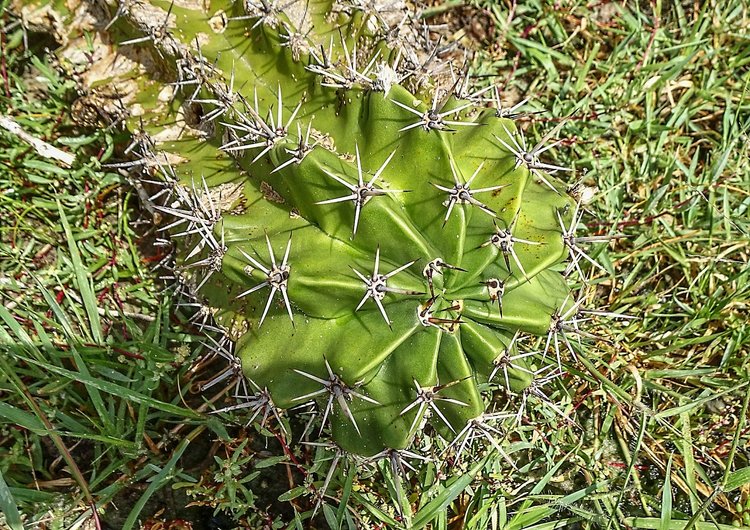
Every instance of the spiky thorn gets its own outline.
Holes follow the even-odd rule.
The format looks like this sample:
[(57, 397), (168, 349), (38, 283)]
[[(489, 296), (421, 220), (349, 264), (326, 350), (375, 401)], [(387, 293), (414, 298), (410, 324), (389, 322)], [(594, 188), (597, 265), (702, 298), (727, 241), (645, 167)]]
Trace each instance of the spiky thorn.
[(409, 295), (420, 295), (425, 293), (389, 287), (387, 285), (387, 280), (414, 264), (418, 259), (413, 260), (395, 269), (387, 274), (379, 274), (380, 256), (379, 244), (377, 247), (373, 272), (370, 278), (366, 277), (361, 273), (352, 267), (353, 272), (364, 282), (367, 291), (354, 311), (359, 310), (369, 298), (373, 298), (380, 312), (388, 326), (392, 329), (391, 324), (382, 302), (387, 292)]
[(446, 384), (428, 387), (422, 387), (415, 378), (413, 381), (416, 389), (417, 396), (415, 400), (401, 411), (399, 415), (402, 416), (417, 406), (418, 408), (416, 415), (408, 432), (413, 434), (419, 422), (428, 410), (435, 413), (455, 435), (455, 430), (435, 402), (439, 401), (465, 407), (469, 405), (456, 399), (440, 396), (440, 392), (460, 382), (461, 381), (455, 381)]
[(159, 164), (155, 160), (154, 154), (149, 152), (141, 152), (140, 149), (135, 149), (136, 154), (140, 156), (137, 159), (124, 162), (111, 163), (103, 164), (103, 167), (107, 168), (131, 170), (131, 169), (140, 167), (144, 169)]
[(294, 369), (293, 371), (305, 377), (321, 384), (324, 387), (314, 392), (293, 399), (293, 401), (306, 401), (323, 394), (328, 393), (328, 398), (322, 421), (320, 433), (322, 434), (324, 428), (328, 417), (332, 411), (334, 401), (338, 404), (341, 410), (353, 425), (357, 433), (361, 436), (361, 432), (348, 404), (355, 397), (365, 401), (380, 406), (379, 402), (354, 390), (362, 385), (363, 381), (357, 382), (351, 387), (346, 384), (338, 375), (334, 373), (328, 361), (324, 358), (325, 365), (328, 373), (329, 379), (325, 380), (316, 376), (300, 370)]
[(360, 73), (357, 63), (357, 44), (355, 40), (353, 51), (350, 55), (346, 40), (342, 35), (341, 41), (346, 61), (344, 67), (346, 71), (343, 83), (332, 83), (330, 84), (320, 83), (324, 86), (328, 86), (338, 88), (342, 88), (346, 90), (351, 89), (355, 83), (359, 83), (366, 88), (371, 88), (373, 83), (370, 74), (380, 54), (380, 50), (375, 53), (365, 68)]
[(496, 278), (491, 278), (482, 282), (486, 286), (488, 293), (490, 302), (497, 302), (499, 310), (500, 317), (503, 318), (502, 298), (503, 298), (505, 292), (506, 282)]
[(180, 271), (186, 271), (191, 269), (200, 268), (206, 270), (205, 275), (195, 289), (197, 292), (201, 289), (213, 275), (221, 270), (224, 257), (228, 251), (225, 241), (224, 227), (222, 222), (220, 241), (216, 239), (212, 232), (203, 227), (199, 227), (202, 238), (199, 244), (193, 250), (190, 254), (191, 256), (199, 246), (208, 245), (210, 249), (208, 255), (203, 259), (190, 263), (186, 263), (180, 266)]
[(447, 263), (440, 258), (436, 258), (428, 263), (423, 270), (422, 274), (427, 279), (432, 299), (436, 298), (435, 297), (433, 282), (434, 275), (443, 275), (443, 269), (457, 270), (455, 271), (467, 272), (467, 270)]
[(106, 33), (116, 21), (120, 18), (128, 15), (133, 4), (135, 4), (134, 0), (118, 0), (117, 8), (113, 17), (102, 30)]
[(516, 160), (515, 165), (515, 169), (523, 165), (533, 174), (541, 180), (551, 189), (556, 193), (560, 194), (556, 187), (545, 177), (542, 171), (554, 173), (560, 171), (572, 171), (572, 169), (561, 166), (540, 162), (539, 155), (560, 144), (563, 140), (558, 140), (546, 145), (549, 139), (556, 135), (565, 123), (565, 121), (561, 121), (558, 125), (548, 132), (534, 147), (528, 150), (524, 134), (519, 130), (520, 143), (516, 138), (507, 128), (504, 124), (502, 126), (506, 134), (512, 142), (512, 146), (504, 140), (493, 133), (494, 138), (499, 141), (503, 147), (512, 153)]
[(502, 103), (499, 86), (495, 85), (491, 87), (493, 88), (492, 97), (490, 101), (493, 105), (495, 109), (495, 116), (499, 118), (515, 119), (522, 115), (522, 113), (517, 112), (521, 107), (527, 103), (531, 98), (525, 98), (511, 107), (509, 108), (504, 108)]
[[(440, 66), (433, 68), (432, 66), (439, 55), (450, 50), (457, 45), (453, 43), (441, 46), (443, 38), (441, 34), (435, 42), (429, 35), (430, 26), (426, 24), (423, 25), (425, 35), (422, 40), (425, 49), (432, 48), (429, 52), (428, 56), (421, 62), (416, 53), (407, 42), (402, 49), (408, 54), (404, 63), (404, 70), (405, 74), (413, 79), (417, 87), (424, 85), (426, 81), (430, 79), (429, 72), (438, 73)], [(409, 20), (412, 22), (419, 19), (419, 15)]]
[(396, 508), (399, 514), (403, 514), (404, 502), (401, 483), (406, 479), (406, 468), (416, 473), (416, 469), (405, 458), (417, 460), (424, 463), (430, 462), (429, 458), (405, 449), (399, 450), (390, 448), (382, 451), (364, 460), (365, 464), (374, 463), (381, 460), (387, 460), (390, 472), (395, 480), (399, 481), (395, 488), (397, 492), (398, 502)]
[[(156, 238), (154, 242), (154, 247), (164, 249), (161, 259), (155, 258), (159, 260), (148, 269), (152, 272), (162, 271), (158, 277), (160, 280), (164, 280), (170, 282), (178, 279), (175, 273), (175, 259), (176, 249), (174, 243), (171, 239)], [(165, 290), (170, 287), (165, 286)]]
[(244, 0), (243, 4), (246, 14), (244, 15), (229, 18), (228, 20), (241, 20), (258, 19), (251, 28), (252, 31), (262, 24), (271, 28), (276, 28), (280, 22), (279, 16), (283, 14), (284, 10), (296, 3), (298, 0), (291, 0), (285, 4), (279, 5), (279, 0)]
[(447, 211), (442, 226), (444, 227), (448, 220), (452, 211), (456, 204), (469, 204), (477, 207), (485, 213), (494, 217), (496, 215), (494, 211), (475, 198), (473, 194), (496, 191), (508, 185), (500, 185), (482, 188), (474, 190), (470, 188), (472, 183), (484, 165), (484, 161), (479, 165), (469, 180), (465, 183), (461, 183), (453, 158), (451, 156), (449, 160), (454, 182), (453, 189), (433, 183), (433, 186), (440, 190), (449, 194), (449, 198), (445, 203), (447, 206)]
[(277, 98), (276, 119), (274, 120), (272, 109), (269, 109), (270, 127), (274, 133), (275, 141), (281, 140), (288, 135), (291, 124), (296, 117), (304, 101), (304, 95), (299, 101), (287, 120), (286, 124), (284, 124), (283, 117), (284, 102), (280, 82), (277, 86)]
[[(240, 248), (240, 252), (254, 267), (262, 271), (267, 276), (265, 281), (239, 294), (235, 299), (240, 299), (266, 286), (271, 288), (265, 307), (258, 325), (260, 327), (265, 319), (269, 310), (272, 301), (276, 292), (280, 291), (282, 295), (284, 303), (293, 326), (294, 322), (291, 306), (288, 296), (288, 282), (291, 266), (288, 261), (291, 245), (291, 232), (281, 264), (277, 265), (274, 253), (268, 236), (266, 233), (266, 240), (271, 262), (271, 268), (269, 269)], [(245, 271), (249, 276), (252, 272), (252, 268), (246, 267)]]
[(268, 420), (272, 415), (276, 420), (285, 437), (288, 434), (281, 418), (281, 410), (274, 405), (271, 395), (267, 388), (262, 389), (251, 379), (247, 379), (253, 389), (253, 393), (249, 394), (242, 394), (238, 393), (233, 396), (241, 402), (236, 404), (212, 411), (211, 414), (217, 414), (239, 410), (250, 409), (251, 416), (245, 425), (248, 426), (255, 421), (258, 416), (261, 416), (260, 427), (265, 429)]
[(313, 73), (322, 77), (324, 82), (331, 80), (344, 82), (346, 78), (344, 78), (334, 71), (334, 66), (331, 60), (333, 53), (333, 36), (331, 36), (327, 50), (321, 43), (320, 46), (320, 54), (313, 48), (310, 49), (310, 56), (314, 63), (306, 66), (305, 69)]
[[(319, 447), (333, 451), (334, 455), (331, 465), (330, 465), (323, 483), (320, 488), (319, 487), (315, 493), (316, 501), (311, 518), (314, 519), (315, 515), (322, 505), (324, 501), (326, 493), (339, 463), (343, 459), (347, 457), (348, 453), (335, 444), (328, 442), (301, 442), (304, 445)], [(321, 460), (315, 460), (318, 462)]]
[(145, 129), (142, 116), (139, 116), (139, 127), (131, 135), (132, 140), (128, 146), (123, 151), (123, 155), (128, 155), (137, 147), (139, 148), (139, 152), (144, 155), (149, 155), (153, 156), (155, 145), (151, 137)]
[(440, 112), (437, 109), (439, 101), (439, 90), (435, 90), (431, 106), (427, 111), (422, 111), (400, 102), (394, 99), (389, 99), (394, 103), (401, 108), (419, 117), (418, 121), (403, 127), (399, 131), (404, 131), (419, 127), (426, 131), (435, 130), (451, 130), (449, 126), (477, 126), (482, 124), (475, 122), (465, 122), (453, 120), (445, 120), (446, 117), (456, 114), (473, 105), (473, 102), (468, 102), (446, 111)]
[(258, 142), (261, 138), (266, 139), (274, 137), (273, 130), (258, 113), (257, 88), (255, 94), (255, 109), (242, 96), (238, 97), (244, 109), (241, 111), (238, 106), (232, 109), (236, 117), (235, 123), (221, 121), (220, 124), (226, 128), (230, 139), (218, 148), (231, 153), (265, 145), (265, 141)]
[(578, 328), (578, 321), (576, 317), (584, 300), (582, 297), (565, 310), (563, 309), (569, 300), (567, 296), (560, 307), (554, 311), (550, 318), (550, 326), (547, 335), (543, 357), (545, 359), (552, 344), (554, 346), (558, 369), (562, 372), (561, 356), (560, 349), (560, 338), (564, 342), (574, 359), (577, 360), (577, 355), (566, 333), (569, 333), (592, 339), (597, 338), (593, 335), (582, 331)]
[[(198, 94), (205, 84), (207, 84), (216, 71), (216, 64), (220, 58), (216, 57), (212, 66), (203, 56), (200, 42), (197, 35), (194, 40), (194, 46), (197, 51), (197, 58), (191, 55), (177, 60), (176, 64), (178, 77), (177, 81), (167, 84), (176, 87), (181, 91), (186, 87), (196, 85), (191, 95), (185, 99), (188, 103), (194, 103)], [(176, 96), (177, 90), (172, 97)]]
[[(399, 56), (403, 53), (410, 53), (415, 59), (409, 62), (413, 65), (418, 63), (415, 50), (409, 45), (409, 41), (403, 35), (405, 29), (410, 36), (415, 27), (423, 22), (414, 18), (408, 8), (406, 8), (399, 22), (386, 29), (382, 37), (385, 43), (389, 49), (396, 49)], [(411, 73), (405, 72), (403, 76), (410, 77)]]
[(234, 353), (234, 343), (225, 335), (221, 335), (221, 340), (216, 340), (211, 334), (207, 334), (202, 344), (205, 346), (212, 356), (218, 355), (227, 361), (227, 366), (215, 376), (206, 382), (201, 384), (199, 388), (202, 392), (230, 378), (235, 379), (235, 395), (246, 394), (248, 391), (240, 360)]
[(483, 439), (489, 443), (511, 466), (514, 470), (518, 470), (515, 464), (510, 458), (500, 445), (500, 441), (507, 435), (491, 424), (505, 419), (514, 418), (515, 414), (485, 414), (469, 420), (450, 445), (446, 448), (444, 452), (454, 448), (456, 460), (460, 461), (464, 451), (478, 439)]
[(520, 423), (529, 397), (534, 396), (560, 416), (567, 424), (581, 428), (577, 423), (573, 420), (548, 397), (542, 389), (543, 386), (561, 376), (563, 372), (557, 369), (552, 370), (547, 374), (541, 377), (535, 377), (552, 368), (550, 365), (535, 372), (535, 376), (532, 380), (531, 384), (522, 392), (521, 397), (522, 402), (516, 415), (516, 423)]
[[(302, 53), (309, 53), (312, 48), (310, 41), (308, 40), (308, 36), (314, 28), (312, 24), (304, 34), (290, 24), (282, 20), (282, 26), (286, 33), (278, 33), (281, 40), (280, 46), (289, 48), (291, 52), (293, 60), (296, 62), (300, 61)], [(309, 0), (306, 3), (301, 19), (303, 27), (304, 22), (307, 18), (309, 7)]]
[[(172, 0), (167, 11), (164, 21), (160, 24), (148, 28), (148, 34), (144, 36), (124, 41), (118, 44), (122, 46), (142, 43), (151, 40), (157, 52), (161, 54), (159, 44), (169, 35), (168, 24), (171, 13), (174, 6), (174, 0)], [(122, 16), (124, 12), (119, 15)]]
[(488, 378), (488, 382), (492, 382), (498, 371), (503, 370), (506, 392), (512, 394), (508, 373), (508, 367), (533, 375), (533, 372), (522, 366), (514, 363), (514, 361), (534, 355), (539, 352), (529, 352), (521, 354), (511, 355), (514, 346), (518, 340), (521, 332), (517, 329), (510, 342), (493, 361), (494, 368)]
[(295, 410), (298, 416), (309, 416), (301, 433), (300, 434), (299, 439), (300, 443), (304, 443), (312, 431), (314, 423), (318, 415), (318, 411), (314, 402), (310, 401), (294, 407), (291, 410)]
[(577, 271), (581, 279), (585, 281), (585, 277), (579, 263), (582, 258), (595, 267), (608, 274), (610, 273), (600, 264), (586, 253), (579, 245), (581, 243), (606, 243), (621, 236), (616, 235), (596, 236), (589, 236), (577, 237), (575, 234), (583, 213), (580, 207), (580, 202), (577, 202), (571, 219), (570, 225), (566, 227), (559, 209), (555, 211), (561, 231), (563, 241), (568, 250), (571, 262), (566, 269), (565, 274), (568, 275), (574, 269)]
[(445, 308), (433, 311), (432, 308), (437, 299), (433, 296), (424, 304), (418, 306), (417, 311), (418, 318), (421, 324), (426, 327), (432, 326), (442, 330), (446, 330), (450, 332), (454, 331), (456, 326), (463, 323), (460, 317), (453, 319), (442, 318), (435, 316), (438, 313), (453, 311), (460, 311), (461, 305), (457, 303)]
[(320, 143), (320, 139), (315, 140), (312, 144), (310, 144), (311, 122), (309, 123), (305, 135), (302, 134), (301, 126), (298, 121), (297, 126), (298, 136), (298, 146), (294, 149), (285, 149), (286, 153), (293, 156), (292, 157), (271, 171), (272, 174), (277, 172), (292, 164), (297, 164), (298, 166), (310, 152)]
[(267, 121), (261, 118), (258, 111), (257, 90), (255, 94), (255, 108), (247, 107), (254, 119), (249, 121), (245, 116), (245, 122), (250, 122), (250, 126), (244, 125), (234, 125), (233, 129), (242, 129), (249, 134), (244, 137), (250, 139), (253, 143), (243, 144), (241, 139), (236, 139), (220, 148), (225, 151), (234, 152), (263, 147), (252, 161), (253, 164), (265, 155), (279, 142), (286, 138), (290, 127), (302, 105), (303, 99), (299, 101), (285, 125), (283, 121), (283, 111), (284, 105), (281, 87), (279, 83), (277, 90), (277, 104), (276, 115), (274, 119), (273, 108), (269, 109)]
[(223, 333), (222, 329), (214, 325), (212, 307), (198, 301), (177, 301), (175, 304), (176, 308), (185, 308), (193, 313), (187, 321), (190, 326), (194, 326), (200, 331), (204, 333)]
[(146, 183), (161, 187), (161, 189), (154, 194), (148, 197), (148, 201), (152, 204), (155, 204), (157, 200), (161, 199), (162, 204), (170, 204), (172, 200), (173, 195), (178, 194), (181, 198), (180, 192), (179, 181), (173, 168), (164, 154), (164, 163), (156, 161), (156, 167), (161, 176), (160, 180), (154, 180), (141, 177), (139, 183)]
[(130, 171), (134, 168), (142, 168), (142, 172), (145, 173), (152, 167), (160, 165), (159, 158), (157, 155), (161, 154), (167, 165), (168, 163), (166, 154), (154, 150), (154, 145), (150, 138), (146, 141), (147, 133), (141, 135), (140, 141), (136, 141), (129, 153), (138, 157), (133, 160), (122, 162), (102, 164), (104, 168), (122, 169)]
[(191, 103), (206, 104), (210, 104), (215, 105), (215, 108), (201, 117), (201, 122), (208, 123), (222, 116), (230, 110), (234, 108), (239, 99), (240, 95), (239, 90), (235, 91), (234, 85), (235, 81), (235, 69), (233, 64), (230, 74), (229, 84), (217, 83), (212, 86), (215, 98), (203, 99), (192, 98)]
[(392, 0), (389, 2), (384, 2), (380, 0), (349, 0), (348, 5), (345, 4), (336, 10), (346, 12), (357, 10), (363, 13), (362, 22), (364, 28), (371, 19), (376, 19), (380, 31), (384, 31), (389, 29), (389, 25), (383, 16), (383, 13), (396, 12), (401, 11), (396, 4), (403, 3), (398, 0)]
[[(175, 190), (179, 196), (178, 201), (182, 204), (182, 208), (166, 206), (153, 206), (157, 210), (175, 217), (174, 221), (158, 229), (161, 233), (186, 223), (188, 224), (181, 231), (170, 235), (174, 238), (187, 236), (198, 233), (204, 238), (210, 234), (213, 228), (221, 219), (221, 212), (214, 203), (213, 199), (204, 176), (201, 176), (201, 184), (198, 188), (193, 178), (190, 190), (177, 186)], [(199, 243), (187, 256), (186, 260), (190, 259), (202, 249), (204, 245)]]
[(507, 269), (512, 275), (512, 271), (509, 256), (509, 254), (525, 279), (530, 280), (515, 250), (514, 245), (516, 243), (531, 245), (539, 245), (543, 243), (519, 238), (513, 236), (513, 231), (520, 215), (520, 210), (519, 208), (510, 224), (504, 229), (500, 229), (494, 219), (493, 220), (495, 231), (487, 242), (483, 243), (480, 247), (485, 247), (489, 245), (494, 245), (501, 253)]
[(395, 58), (392, 64), (384, 60), (379, 62), (374, 66), (373, 71), (374, 76), (370, 88), (374, 91), (383, 92), (384, 96), (387, 96), (393, 86), (401, 83), (409, 76), (399, 74), (399, 66), (402, 56), (402, 51), (399, 49)]
[(348, 195), (326, 200), (315, 202), (320, 205), (351, 201), (353, 201), (355, 206), (355, 210), (352, 239), (356, 235), (358, 227), (361, 211), (364, 205), (373, 197), (385, 195), (392, 193), (403, 193), (411, 190), (388, 190), (374, 187), (374, 183), (380, 176), (395, 154), (395, 150), (391, 153), (369, 181), (365, 184), (361, 163), (361, 158), (358, 146), (355, 142), (356, 160), (358, 175), (358, 181), (357, 185), (348, 183), (344, 179), (328, 170), (323, 169), (324, 173), (349, 189), (352, 193)]
[(638, 317), (619, 313), (606, 311), (581, 309), (580, 307), (583, 302), (582, 297), (563, 313), (561, 308), (554, 312), (551, 318), (550, 325), (545, 350), (545, 356), (552, 340), (558, 357), (558, 366), (560, 363), (558, 335), (562, 338), (575, 360), (576, 354), (569, 340), (565, 332), (576, 335), (579, 339), (579, 344), (581, 337), (589, 339), (600, 340), (606, 340), (581, 330), (579, 325), (599, 317), (604, 317), (629, 320), (637, 319)]
[(448, 63), (451, 77), (453, 81), (450, 91), (457, 99), (466, 100), (471, 102), (476, 105), (484, 102), (482, 96), (493, 88), (492, 86), (487, 87), (474, 92), (470, 91), (471, 82), (471, 77), (468, 72), (469, 72), (470, 65), (465, 52), (463, 65), (458, 73), (454, 71), (454, 67), (452, 62)]

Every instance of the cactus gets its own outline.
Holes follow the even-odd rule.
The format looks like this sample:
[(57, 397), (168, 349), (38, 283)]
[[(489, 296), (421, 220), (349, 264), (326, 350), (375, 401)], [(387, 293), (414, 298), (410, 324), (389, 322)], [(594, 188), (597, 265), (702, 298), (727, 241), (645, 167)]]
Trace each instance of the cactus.
[(599, 239), (576, 237), (580, 206), (558, 176), (570, 170), (544, 161), (559, 127), (530, 147), (515, 122), (517, 108), (503, 109), (497, 88), (475, 90), (436, 46), (424, 40), (408, 8), (400, 2), (285, 2), (278, 0), (213, 1), (208, 12), (191, 2), (129, 1), (119, 4), (109, 25), (124, 45), (136, 46), (158, 65), (126, 104), (141, 110), (128, 120), (136, 134), (128, 150), (139, 158), (121, 165), (143, 172), (138, 189), (174, 246), (174, 268), (202, 326), (218, 333), (213, 347), (233, 362), (206, 387), (242, 372), (237, 388), (240, 405), (264, 421), (313, 400), (336, 444), (346, 452), (367, 456), (407, 448), (426, 422), (447, 440), (466, 438), (469, 429), (481, 429), (489, 415), (481, 391), (504, 387), (508, 393), (534, 391), (539, 380), (516, 345), (523, 334), (543, 337), (544, 352), (560, 364), (561, 344), (566, 344), (580, 310), (566, 278), (588, 257), (580, 244)]

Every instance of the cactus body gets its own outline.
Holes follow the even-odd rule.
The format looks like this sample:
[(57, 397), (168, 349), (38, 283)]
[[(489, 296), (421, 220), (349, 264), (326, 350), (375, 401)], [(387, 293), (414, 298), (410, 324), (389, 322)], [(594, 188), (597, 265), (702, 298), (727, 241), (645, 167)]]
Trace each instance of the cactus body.
[[(443, 74), (424, 73), (430, 54), (413, 46), (418, 38), (407, 24), (390, 23), (387, 13), (353, 2), (343, 7), (328, 1), (311, 1), (306, 8), (271, 0), (232, 3), (214, 0), (207, 11), (182, 2), (122, 3), (116, 28), (127, 33), (134, 46), (147, 47), (173, 80), (172, 98), (154, 97), (165, 86), (162, 78), (133, 98), (144, 108), (140, 121), (154, 143), (138, 144), (149, 178), (163, 182), (157, 209), (177, 248), (176, 270), (202, 305), (209, 307), (217, 326), (237, 341), (234, 351), (256, 395), (246, 397), (256, 413), (283, 410), (315, 400), (338, 445), (352, 453), (372, 455), (386, 449), (405, 449), (426, 421), (448, 439), (486, 411), (480, 389), (488, 380), (521, 392), (532, 380), (521, 360), (510, 362), (517, 333), (548, 334), (556, 316), (572, 307), (570, 290), (563, 274), (569, 251), (565, 228), (575, 216), (575, 203), (553, 173), (565, 170), (538, 160), (546, 146), (527, 146), (518, 127), (497, 108), (484, 108), (483, 97), (457, 97)], [(174, 134), (176, 116), (182, 130)]]

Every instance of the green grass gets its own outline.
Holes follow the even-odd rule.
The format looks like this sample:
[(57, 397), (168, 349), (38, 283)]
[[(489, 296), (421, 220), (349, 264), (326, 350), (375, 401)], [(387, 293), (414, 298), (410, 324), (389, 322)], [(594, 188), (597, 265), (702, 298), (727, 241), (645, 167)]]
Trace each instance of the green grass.
[[(196, 388), (221, 366), (207, 355), (153, 271), (153, 235), (124, 176), (101, 167), (129, 142), (120, 130), (78, 126), (69, 115), (75, 83), (60, 77), (35, 50), (24, 50), (19, 27), (4, 31), (0, 112), (11, 115), (29, 133), (76, 154), (76, 164), (67, 170), (40, 156), (19, 139), (0, 131), (0, 447), (0, 505), (9, 526), (61, 528), (89, 518), (95, 503), (102, 528), (136, 528), (148, 518), (191, 517), (205, 528), (215, 508), (245, 528), (421, 528), (444, 529), (599, 528), (712, 529), (750, 523), (750, 429), (747, 415), (750, 386), (750, 120), (750, 5), (737, 1), (692, 3), (474, 2), (474, 8), (454, 6), (430, 20), (451, 22), (457, 39), (478, 20), (492, 43), (474, 55), (472, 72), (503, 87), (512, 100), (532, 96), (526, 126), (532, 142), (568, 115), (559, 135), (569, 139), (550, 156), (558, 163), (574, 166), (582, 184), (598, 190), (583, 219), (591, 234), (617, 234), (611, 244), (591, 246), (607, 272), (591, 269), (588, 305), (637, 317), (629, 321), (595, 318), (585, 330), (597, 336), (578, 351), (579, 362), (565, 361), (570, 374), (543, 387), (550, 400), (571, 422), (541, 400), (529, 401), (520, 427), (509, 421), (500, 445), (507, 458), (478, 443), (461, 462), (410, 462), (414, 469), (395, 474), (388, 462), (357, 466), (328, 448), (285, 441), (279, 431), (245, 425), (241, 413), (206, 415), (224, 404), (222, 388), (203, 396)], [(311, 523), (315, 495), (328, 479), (328, 498)], [(438, 458), (443, 447), (425, 436), (420, 449)], [(5, 12), (3, 26), (17, 20)]]

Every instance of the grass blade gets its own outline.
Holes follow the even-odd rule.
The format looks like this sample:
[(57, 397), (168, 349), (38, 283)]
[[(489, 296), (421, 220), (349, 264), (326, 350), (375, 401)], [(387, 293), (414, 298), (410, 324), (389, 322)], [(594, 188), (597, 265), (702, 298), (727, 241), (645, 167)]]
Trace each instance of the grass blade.
[(0, 471), (0, 510), (5, 516), (6, 523), (10, 530), (24, 530), (20, 515), (14, 498), (3, 477), (1, 469)]
[(97, 302), (89, 276), (89, 273), (82, 261), (80, 253), (72, 233), (71, 229), (59, 200), (57, 200), (57, 205), (63, 229), (66, 236), (77, 282), (77, 286), (82, 298), (84, 306), (88, 319), (90, 331), (94, 342), (98, 344), (104, 344), (103, 335), (100, 318), (97, 309)]

